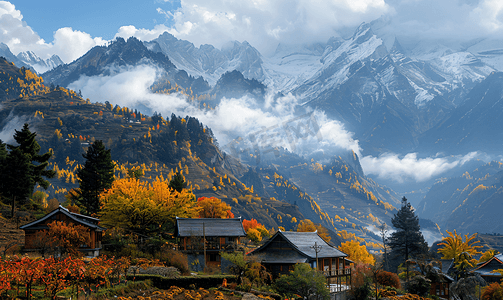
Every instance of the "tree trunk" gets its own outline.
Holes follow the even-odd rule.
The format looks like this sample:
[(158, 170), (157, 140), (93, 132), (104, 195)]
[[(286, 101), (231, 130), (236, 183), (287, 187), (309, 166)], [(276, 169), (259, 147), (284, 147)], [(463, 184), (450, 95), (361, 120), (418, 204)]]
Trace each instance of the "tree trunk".
[(13, 196), (11, 206), (11, 216), (12, 220), (14, 218), (15, 204), (15, 198), (17, 197)]

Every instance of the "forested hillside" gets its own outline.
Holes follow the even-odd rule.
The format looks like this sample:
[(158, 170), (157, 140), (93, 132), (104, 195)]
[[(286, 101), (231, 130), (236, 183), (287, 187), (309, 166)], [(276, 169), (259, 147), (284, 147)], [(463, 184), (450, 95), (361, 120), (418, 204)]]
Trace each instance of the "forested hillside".
[(486, 233), (501, 232), (502, 228), (500, 223), (502, 206), (501, 202), (501, 198), (503, 191), (503, 163), (494, 161), (469, 172), (465, 172), (462, 176), (439, 180), (430, 190), (418, 207), (418, 212), (422, 217), (431, 219), (442, 227), (448, 230), (456, 230), (464, 233), (476, 231), (482, 233)]
[(24, 69), (18, 69), (3, 59), (0, 63), (2, 76), (1, 90), (10, 92), (2, 95), (0, 117), (8, 128), (20, 128), (23, 122), (29, 122), (44, 152), (52, 148), (51, 166), (57, 173), (56, 178), (51, 180), (52, 186), (46, 191), (50, 198), (57, 197), (61, 202), (69, 190), (77, 186), (76, 170), (83, 161), (82, 155), (92, 141), (102, 140), (111, 151), (113, 160), (117, 162), (116, 176), (125, 176), (129, 168), (140, 167), (145, 172), (144, 179), (152, 180), (157, 177), (170, 178), (177, 173), (181, 173), (197, 197), (203, 196), (220, 198), (231, 206), (234, 214), (247, 219), (254, 218), (268, 227), (293, 229), (301, 219), (310, 219), (332, 230), (345, 230), (372, 240), (374, 236), (367, 228), (371, 225), (377, 226), (383, 222), (389, 222), (397, 196), (365, 178), (355, 154), (348, 163), (341, 156), (330, 159), (330, 163), (322, 165), (311, 158), (303, 158), (284, 150), (272, 161), (264, 160), (263, 164), (252, 167), (250, 162), (232, 157), (219, 149), (211, 130), (192, 117), (173, 115), (166, 119), (158, 114), (147, 116), (138, 111), (108, 103), (93, 103), (88, 99), (84, 100), (76, 92), (60, 87), (44, 87), (42, 78)]

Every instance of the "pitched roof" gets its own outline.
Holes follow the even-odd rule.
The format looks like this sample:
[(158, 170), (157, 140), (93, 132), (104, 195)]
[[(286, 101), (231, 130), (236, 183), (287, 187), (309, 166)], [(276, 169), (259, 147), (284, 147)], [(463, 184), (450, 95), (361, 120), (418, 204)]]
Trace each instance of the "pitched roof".
[(238, 218), (219, 219), (215, 218), (178, 218), (177, 216), (175, 227), (175, 236), (180, 237), (203, 236), (203, 223), (204, 225), (204, 235), (210, 237), (210, 236), (219, 237), (227, 237), (246, 236), (240, 217)]
[(449, 273), (454, 267), (454, 259), (440, 259), (440, 261), (442, 265), (441, 272), (445, 274), (449, 274)]
[(259, 258), (262, 263), (281, 263), (288, 264), (305, 263), (309, 262), (309, 258), (299, 252), (289, 251), (263, 251), (258, 254)]
[(475, 272), (482, 276), (502, 276), (502, 274), (498, 273), (493, 273), (492, 271), (499, 269), (503, 269), (503, 254), (498, 254), (493, 257), (489, 260), (485, 262), (477, 264), (477, 267), (470, 272)]
[(317, 256), (318, 258), (341, 257), (347, 257), (347, 255), (336, 248), (330, 245), (326, 242), (318, 235), (317, 231), (313, 232), (304, 232), (282, 231), (278, 231), (275, 235), (268, 240), (265, 244), (251, 252), (250, 254), (255, 254), (262, 253), (272, 241), (280, 237), (284, 238), (292, 247), (295, 250), (300, 254), (311, 259), (316, 259), (316, 253), (314, 246), (320, 247)]
[(20, 226), (20, 229), (26, 230), (27, 229), (46, 229), (46, 225), (42, 225), (44, 221), (50, 218), (54, 215), (58, 213), (62, 213), (77, 223), (81, 224), (88, 227), (98, 230), (104, 230), (106, 229), (98, 225), (99, 219), (71, 212), (67, 209), (59, 205), (59, 207), (55, 209), (42, 218), (33, 222)]

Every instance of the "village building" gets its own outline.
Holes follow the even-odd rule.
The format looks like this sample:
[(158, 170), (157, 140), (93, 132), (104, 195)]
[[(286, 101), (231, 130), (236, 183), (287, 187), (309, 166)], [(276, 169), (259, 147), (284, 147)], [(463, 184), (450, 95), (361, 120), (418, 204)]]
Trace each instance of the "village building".
[(337, 289), (344, 289), (351, 284), (351, 270), (350, 265), (351, 261), (347, 259), (347, 255), (325, 241), (319, 236), (317, 232), (304, 232), (278, 231), (264, 244), (247, 255), (256, 255), (260, 261), (275, 278), (281, 274), (287, 274), (294, 269), (295, 264), (302, 263), (308, 263), (312, 268), (316, 268), (324, 274), (327, 279), (327, 283)]
[(448, 260), (446, 259), (427, 260), (421, 261), (410, 260), (410, 263), (415, 264), (414, 269), (415, 271), (419, 272), (424, 276), (431, 281), (430, 289), (429, 294), (434, 295), (442, 299), (450, 299), (450, 286), (454, 281), (453, 277), (447, 275), (454, 271), (454, 260), (452, 259)]
[(187, 254), (190, 269), (196, 271), (204, 270), (205, 266), (212, 267), (220, 267), (223, 271), (228, 267), (226, 262), (221, 261), (220, 251), (232, 252), (240, 249), (240, 238), (246, 236), (242, 223), (241, 218), (230, 218), (226, 219), (210, 218), (178, 218), (177, 216), (176, 220), (174, 236), (179, 238), (178, 249)]
[(494, 256), (490, 259), (488, 261), (477, 264), (475, 268), (471, 272), (479, 274), (488, 284), (495, 282), (500, 282), (503, 278), (503, 274), (494, 271), (499, 269), (503, 269), (503, 254), (499, 254)]
[(83, 252), (85, 256), (99, 256), (102, 246), (102, 232), (106, 229), (98, 225), (99, 219), (71, 212), (60, 205), (59, 207), (52, 211), (42, 218), (33, 222), (27, 224), (20, 227), (25, 233), (25, 240), (24, 251), (28, 252), (35, 251), (39, 251), (47, 241), (40, 240), (40, 235), (41, 231), (49, 229), (48, 224), (54, 221), (62, 221), (68, 224), (81, 225), (89, 229), (91, 241), (89, 245), (80, 245), (79, 251)]

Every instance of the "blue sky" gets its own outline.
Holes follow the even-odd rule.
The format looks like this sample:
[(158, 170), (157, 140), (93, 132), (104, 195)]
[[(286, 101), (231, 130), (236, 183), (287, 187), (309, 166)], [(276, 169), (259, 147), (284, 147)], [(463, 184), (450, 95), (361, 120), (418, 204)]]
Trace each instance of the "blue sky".
[(187, 40), (198, 46), (202, 44), (211, 44), (218, 48), (230, 41), (247, 41), (264, 55), (272, 54), (279, 43), (290, 44), (325, 42), (332, 36), (339, 36), (343, 32), (349, 32), (363, 22), (370, 22), (381, 17), (384, 21), (381, 31), (391, 37), (407, 36), (409, 40), (430, 39), (443, 41), (448, 40), (458, 40), (469, 41), (475, 38), (493, 36), (498, 38), (503, 35), (503, 1), (499, 0), (304, 0), (106, 0), (67, 1), (58, 0), (13, 0), (0, 2), (0, 42), (7, 44), (15, 55), (22, 51), (32, 51), (45, 59), (56, 53), (67, 63), (76, 59), (96, 45), (103, 45), (118, 36), (125, 37), (134, 36), (144, 41), (151, 40), (166, 31), (181, 39)]
[(108, 40), (113, 39), (119, 28), (125, 25), (133, 25), (137, 28), (147, 28), (151, 29), (158, 24), (162, 24), (171, 25), (171, 22), (163, 15), (157, 12), (157, 8), (169, 11), (177, 9), (180, 5), (179, 1), (168, 2), (157, 0), (121, 0), (123, 1), (101, 0), (71, 1), (65, 0), (46, 0), (42, 1), (26, 0), (12, 2), (21, 12), (24, 20), (40, 37), (49, 42), (52, 41), (54, 32), (63, 27), (70, 27), (75, 30), (83, 31), (95, 37), (100, 36)]

